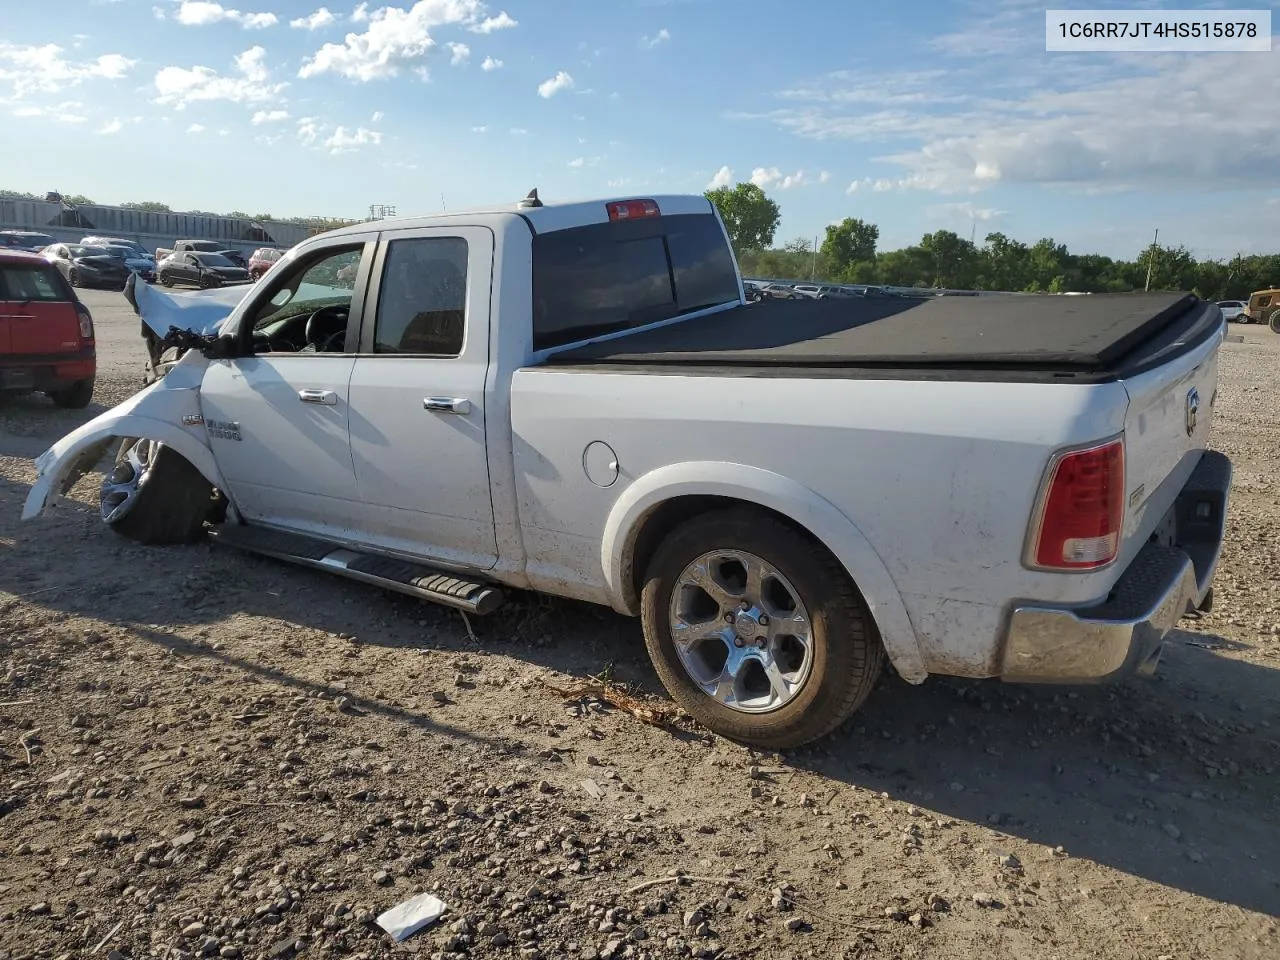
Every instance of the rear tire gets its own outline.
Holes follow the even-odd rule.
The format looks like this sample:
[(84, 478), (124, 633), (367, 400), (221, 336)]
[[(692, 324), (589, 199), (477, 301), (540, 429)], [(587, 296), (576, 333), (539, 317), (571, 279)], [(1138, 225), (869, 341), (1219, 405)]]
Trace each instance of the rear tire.
[(91, 403), (95, 386), (95, 377), (90, 377), (76, 382), (71, 386), (65, 389), (57, 391), (50, 391), (48, 395), (56, 406), (66, 409), (83, 409)]
[(1280, 309), (1271, 314), (1269, 324), (1270, 328), (1273, 333), (1280, 334)]
[[(735, 508), (699, 515), (676, 528), (659, 546), (646, 572), (641, 607), (646, 646), (660, 678), (671, 696), (701, 724), (726, 738), (769, 749), (792, 748), (828, 735), (866, 701), (883, 668), (884, 651), (874, 620), (848, 573), (823, 547), (767, 513), (753, 508)], [(728, 623), (725, 605), (738, 606), (735, 566), (742, 557), (742, 597), (752, 596), (751, 565), (758, 561), (763, 574), (756, 591), (764, 599)], [(692, 585), (690, 570), (707, 572), (721, 598)], [(677, 628), (697, 638), (710, 631), (712, 636), (678, 645), (672, 634)], [(734, 656), (743, 657), (741, 669), (727, 670)], [(698, 609), (695, 618), (680, 612), (686, 605)], [(756, 623), (756, 610), (773, 613)], [(779, 693), (778, 679), (791, 672)], [(708, 666), (700, 681), (693, 674)], [(711, 568), (723, 558), (719, 574)], [(719, 682), (714, 694), (704, 688)], [(723, 655), (724, 666), (714, 664)], [(732, 671), (736, 679), (723, 680)]]
[(166, 287), (173, 287), (173, 280), (169, 275), (162, 272), (159, 274), (158, 278), (161, 284)]
[(127, 437), (121, 443), (113, 470), (104, 479), (100, 495), (100, 509), (103, 520), (117, 533), (136, 542), (149, 545), (193, 543), (203, 537), (205, 521), (215, 506), (214, 488), (190, 462), (172, 449), (153, 441)]

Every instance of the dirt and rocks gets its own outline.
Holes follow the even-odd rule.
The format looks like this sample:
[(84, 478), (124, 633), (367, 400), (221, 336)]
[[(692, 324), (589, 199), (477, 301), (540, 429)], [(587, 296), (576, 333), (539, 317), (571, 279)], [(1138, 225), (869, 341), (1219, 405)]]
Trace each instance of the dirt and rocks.
[[(728, 744), (683, 721), (657, 728), (589, 696), (568, 703), (541, 682), (567, 687), (602, 673), (662, 702), (635, 623), (595, 608), (530, 597), (470, 626), (457, 614), (323, 575), (211, 547), (141, 548), (111, 535), (96, 519), (92, 474), (57, 517), (23, 525), (17, 516), (34, 473), (29, 457), (99, 408), (71, 414), (32, 397), (0, 407), (0, 959), (276, 957), (750, 958), (1244, 958), (1280, 956), (1280, 447), (1279, 336), (1239, 327), (1247, 342), (1224, 345), (1215, 444), (1236, 459), (1236, 484), (1214, 611), (1177, 632), (1156, 679), (1100, 688), (1018, 687), (938, 678), (914, 688), (887, 674), (865, 709), (828, 742), (779, 757)], [(109, 405), (140, 385), (136, 324), (115, 294), (91, 295), (106, 358), (99, 397)], [(373, 918), (421, 891), (437, 894), (449, 908), (438, 923), (395, 946)]]

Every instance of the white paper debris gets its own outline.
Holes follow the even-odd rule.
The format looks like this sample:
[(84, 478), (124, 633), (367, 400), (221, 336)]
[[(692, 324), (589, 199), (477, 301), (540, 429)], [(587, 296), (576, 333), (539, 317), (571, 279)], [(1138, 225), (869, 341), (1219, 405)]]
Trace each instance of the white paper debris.
[(447, 908), (446, 903), (431, 893), (422, 893), (401, 903), (379, 915), (376, 919), (377, 924), (392, 937), (395, 942), (401, 942), (437, 920)]

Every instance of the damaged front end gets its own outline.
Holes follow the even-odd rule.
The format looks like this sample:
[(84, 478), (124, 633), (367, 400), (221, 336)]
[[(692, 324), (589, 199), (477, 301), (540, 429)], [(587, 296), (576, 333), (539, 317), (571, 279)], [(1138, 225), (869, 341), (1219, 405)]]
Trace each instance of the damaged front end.
[(38, 473), (23, 507), (22, 520), (34, 519), (62, 501), (76, 482), (98, 464), (114, 442), (127, 438), (144, 438), (169, 447), (192, 464), (215, 489), (224, 489), (222, 477), (210, 449), (199, 402), (199, 388), (210, 359), (228, 350), (229, 339), (172, 328), (164, 339), (174, 346), (185, 346), (188, 350), (164, 377), (60, 439), (34, 461)]

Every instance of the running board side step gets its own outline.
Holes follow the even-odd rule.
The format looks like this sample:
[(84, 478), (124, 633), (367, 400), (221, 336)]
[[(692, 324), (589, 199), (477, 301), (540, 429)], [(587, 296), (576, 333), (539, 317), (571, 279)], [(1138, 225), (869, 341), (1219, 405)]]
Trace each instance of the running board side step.
[(359, 552), (322, 539), (258, 527), (227, 523), (209, 530), (209, 537), (216, 542), (285, 561), (338, 574), (345, 577), (478, 615), (486, 615), (497, 609), (503, 602), (502, 592), (492, 585), (464, 579), (421, 564)]

